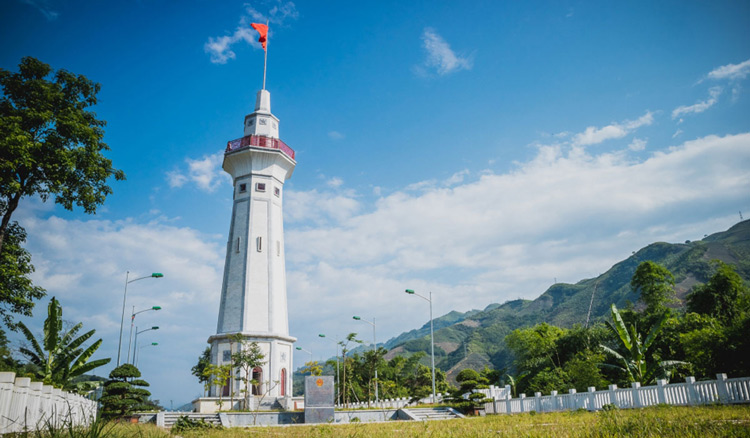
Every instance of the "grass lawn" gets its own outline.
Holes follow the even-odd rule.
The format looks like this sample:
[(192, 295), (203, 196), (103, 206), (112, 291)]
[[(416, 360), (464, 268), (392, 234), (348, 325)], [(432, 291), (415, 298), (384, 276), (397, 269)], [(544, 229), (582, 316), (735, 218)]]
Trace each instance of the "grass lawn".
[[(408, 437), (608, 437), (616, 436), (633, 437), (697, 438), (720, 437), (750, 437), (750, 405), (732, 406), (680, 407), (662, 406), (633, 410), (619, 410), (595, 412), (580, 411), (534, 414), (496, 415), (463, 419), (425, 422), (399, 421), (380, 423), (367, 423), (281, 426), (273, 427), (238, 428), (219, 430), (193, 430), (180, 432), (182, 438), (206, 437), (210, 438), (261, 437), (379, 437), (387, 438)], [(66, 431), (61, 434), (34, 433), (20, 436), (55, 437), (170, 438), (170, 433), (151, 425), (109, 424), (99, 433)]]
[[(244, 437), (379, 437), (387, 438), (404, 437), (579, 437), (607, 437), (611, 436), (696, 438), (717, 437), (750, 437), (750, 405), (738, 406), (694, 407), (658, 407), (635, 410), (619, 410), (593, 413), (584, 411), (534, 414), (496, 415), (463, 419), (425, 422), (402, 421), (382, 423), (279, 427), (225, 430), (199, 435), (219, 438)], [(200, 436), (187, 433), (184, 437)]]

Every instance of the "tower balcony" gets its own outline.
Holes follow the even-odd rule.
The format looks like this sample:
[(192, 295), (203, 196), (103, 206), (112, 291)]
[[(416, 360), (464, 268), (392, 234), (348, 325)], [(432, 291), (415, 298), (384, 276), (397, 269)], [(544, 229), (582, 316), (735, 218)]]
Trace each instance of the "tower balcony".
[(249, 135), (232, 141), (228, 141), (225, 153), (227, 153), (247, 147), (259, 147), (279, 150), (289, 157), (293, 160), (295, 159), (295, 151), (279, 139), (269, 137), (253, 135)]

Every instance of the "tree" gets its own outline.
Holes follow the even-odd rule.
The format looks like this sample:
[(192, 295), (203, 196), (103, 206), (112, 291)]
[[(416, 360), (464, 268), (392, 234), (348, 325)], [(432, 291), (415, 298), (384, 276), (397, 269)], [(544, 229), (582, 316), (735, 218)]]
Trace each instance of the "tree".
[(0, 250), (2, 250), (12, 216), (22, 198), (37, 195), (45, 201), (52, 195), (56, 203), (71, 211), (74, 205), (82, 207), (86, 213), (94, 213), (112, 191), (106, 182), (111, 176), (120, 181), (125, 179), (124, 172), (113, 168), (112, 162), (102, 154), (110, 148), (103, 142), (105, 121), (97, 119), (96, 114), (87, 109), (96, 104), (100, 85), (82, 76), (61, 69), (53, 73), (50, 66), (32, 57), (23, 57), (19, 65), (19, 73), (13, 73), (0, 68), (0, 87), (2, 91), (0, 101)]
[(74, 378), (110, 362), (110, 358), (88, 361), (102, 343), (102, 338), (84, 349), (83, 344), (96, 333), (93, 329), (77, 337), (83, 323), (79, 323), (63, 333), (62, 308), (54, 296), (48, 306), (48, 315), (44, 323), (43, 338), (40, 344), (28, 328), (22, 322), (18, 323), (19, 328), (30, 344), (31, 349), (21, 347), (20, 352), (39, 368), (37, 376), (47, 384), (51, 384), (66, 389), (71, 389), (75, 387)]
[(743, 316), (748, 309), (748, 292), (741, 278), (731, 266), (716, 259), (717, 269), (715, 273), (706, 284), (698, 286), (687, 296), (687, 311), (713, 316), (725, 325), (730, 325)]
[(309, 361), (304, 363), (304, 367), (298, 371), (302, 374), (308, 374), (312, 376), (318, 376), (322, 375), (323, 369), (322, 365), (319, 364), (318, 361)]
[(659, 316), (667, 311), (666, 304), (676, 301), (674, 287), (674, 276), (668, 269), (663, 266), (651, 261), (643, 261), (637, 268), (631, 280), (631, 286), (633, 291), (640, 294), (640, 299), (646, 306), (646, 314)]
[(484, 394), (476, 390), (488, 388), (489, 381), (475, 370), (467, 368), (459, 372), (456, 379), (460, 386), (458, 389), (452, 390), (451, 397), (452, 402), (465, 411), (469, 408), (477, 408), (491, 400)]
[(35, 270), (31, 263), (31, 256), (21, 245), (26, 239), (26, 231), (15, 222), (6, 227), (5, 243), (0, 250), (0, 316), (7, 327), (11, 328), (15, 327), (10, 314), (14, 313), (30, 317), (34, 305), (33, 299), (38, 299), (45, 295), (45, 289), (33, 285), (29, 275)]
[(204, 385), (204, 389), (208, 388), (211, 385), (215, 385), (219, 387), (219, 400), (218, 402), (220, 410), (223, 404), (223, 393), (222, 388), (226, 385), (229, 380), (231, 375), (232, 367), (230, 364), (219, 365), (209, 364), (204, 369), (204, 376), (206, 376), (208, 380)]
[(250, 409), (249, 400), (252, 393), (251, 387), (262, 383), (252, 378), (253, 370), (258, 367), (260, 367), (266, 363), (264, 360), (265, 356), (256, 342), (248, 342), (243, 339), (239, 343), (239, 348), (237, 352), (232, 354), (231, 358), (233, 367), (241, 369), (240, 379), (245, 385), (244, 391), (245, 395), (245, 408)]
[(547, 366), (551, 366), (556, 367), (560, 366), (560, 359), (557, 350), (557, 340), (562, 337), (565, 331), (558, 327), (550, 325), (546, 323), (542, 323), (533, 327), (524, 329), (517, 329), (512, 332), (505, 338), (505, 342), (509, 349), (513, 352), (515, 357), (514, 364), (517, 372), (521, 372), (525, 371), (531, 373), (539, 371)]
[(641, 340), (641, 336), (634, 324), (626, 326), (616, 306), (611, 304), (611, 313), (613, 322), (606, 322), (618, 343), (617, 351), (603, 344), (599, 345), (606, 353), (614, 357), (618, 364), (602, 364), (602, 366), (620, 370), (626, 374), (629, 382), (639, 382), (643, 384), (649, 384), (656, 378), (668, 378), (672, 368), (685, 362), (670, 360), (655, 361), (648, 352), (661, 330), (664, 323), (668, 316), (664, 314), (650, 330), (644, 341)]
[(211, 347), (206, 347), (202, 354), (199, 358), (197, 364), (191, 368), (191, 374), (198, 378), (199, 382), (204, 385), (204, 396), (207, 389), (206, 384), (208, 383), (209, 377), (204, 375), (204, 371), (211, 362)]
[(149, 391), (142, 388), (150, 386), (145, 380), (137, 379), (142, 376), (140, 372), (134, 365), (128, 364), (123, 364), (113, 370), (109, 375), (110, 379), (104, 385), (103, 395), (100, 401), (102, 405), (102, 417), (106, 419), (117, 418), (128, 416), (148, 403)]
[[(339, 383), (344, 385), (340, 388), (340, 393), (343, 397), (343, 403), (348, 406), (349, 400), (349, 396), (347, 392), (347, 370), (349, 362), (347, 359), (346, 354), (349, 350), (348, 349), (349, 343), (353, 342), (361, 344), (363, 341), (356, 339), (357, 333), (349, 333), (344, 340), (337, 342), (342, 348), (342, 354), (343, 382)], [(351, 372), (349, 378), (351, 381)]]

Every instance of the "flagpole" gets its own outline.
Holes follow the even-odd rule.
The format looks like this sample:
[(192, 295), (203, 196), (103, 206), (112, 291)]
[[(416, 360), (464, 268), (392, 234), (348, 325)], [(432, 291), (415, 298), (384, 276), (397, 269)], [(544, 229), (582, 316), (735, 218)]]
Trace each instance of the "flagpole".
[[(264, 51), (264, 67), (263, 86), (263, 90), (267, 89), (266, 88), (266, 79), (267, 59), (267, 54), (268, 36), (266, 36), (266, 48)], [(268, 19), (267, 22), (266, 26), (268, 27), (269, 21)]]

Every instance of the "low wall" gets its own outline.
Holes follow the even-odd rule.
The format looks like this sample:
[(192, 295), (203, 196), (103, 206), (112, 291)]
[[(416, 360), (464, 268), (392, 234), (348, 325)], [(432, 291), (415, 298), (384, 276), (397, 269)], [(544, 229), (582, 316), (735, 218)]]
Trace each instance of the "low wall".
[[(304, 424), (304, 412), (267, 412), (261, 411), (256, 414), (249, 412), (223, 412), (219, 413), (222, 424), (226, 427), (274, 426), (274, 425), (297, 424)], [(386, 409), (384, 410), (357, 410), (335, 411), (334, 416), (334, 423), (367, 422), (389, 421), (391, 420), (406, 419), (406, 416), (399, 417), (399, 411), (392, 409)]]
[(31, 382), (30, 378), (15, 377), (15, 373), (9, 372), (0, 372), (0, 434), (45, 429), (66, 427), (70, 425), (77, 426), (90, 424), (97, 414), (97, 403), (80, 395), (62, 391), (40, 382)]

